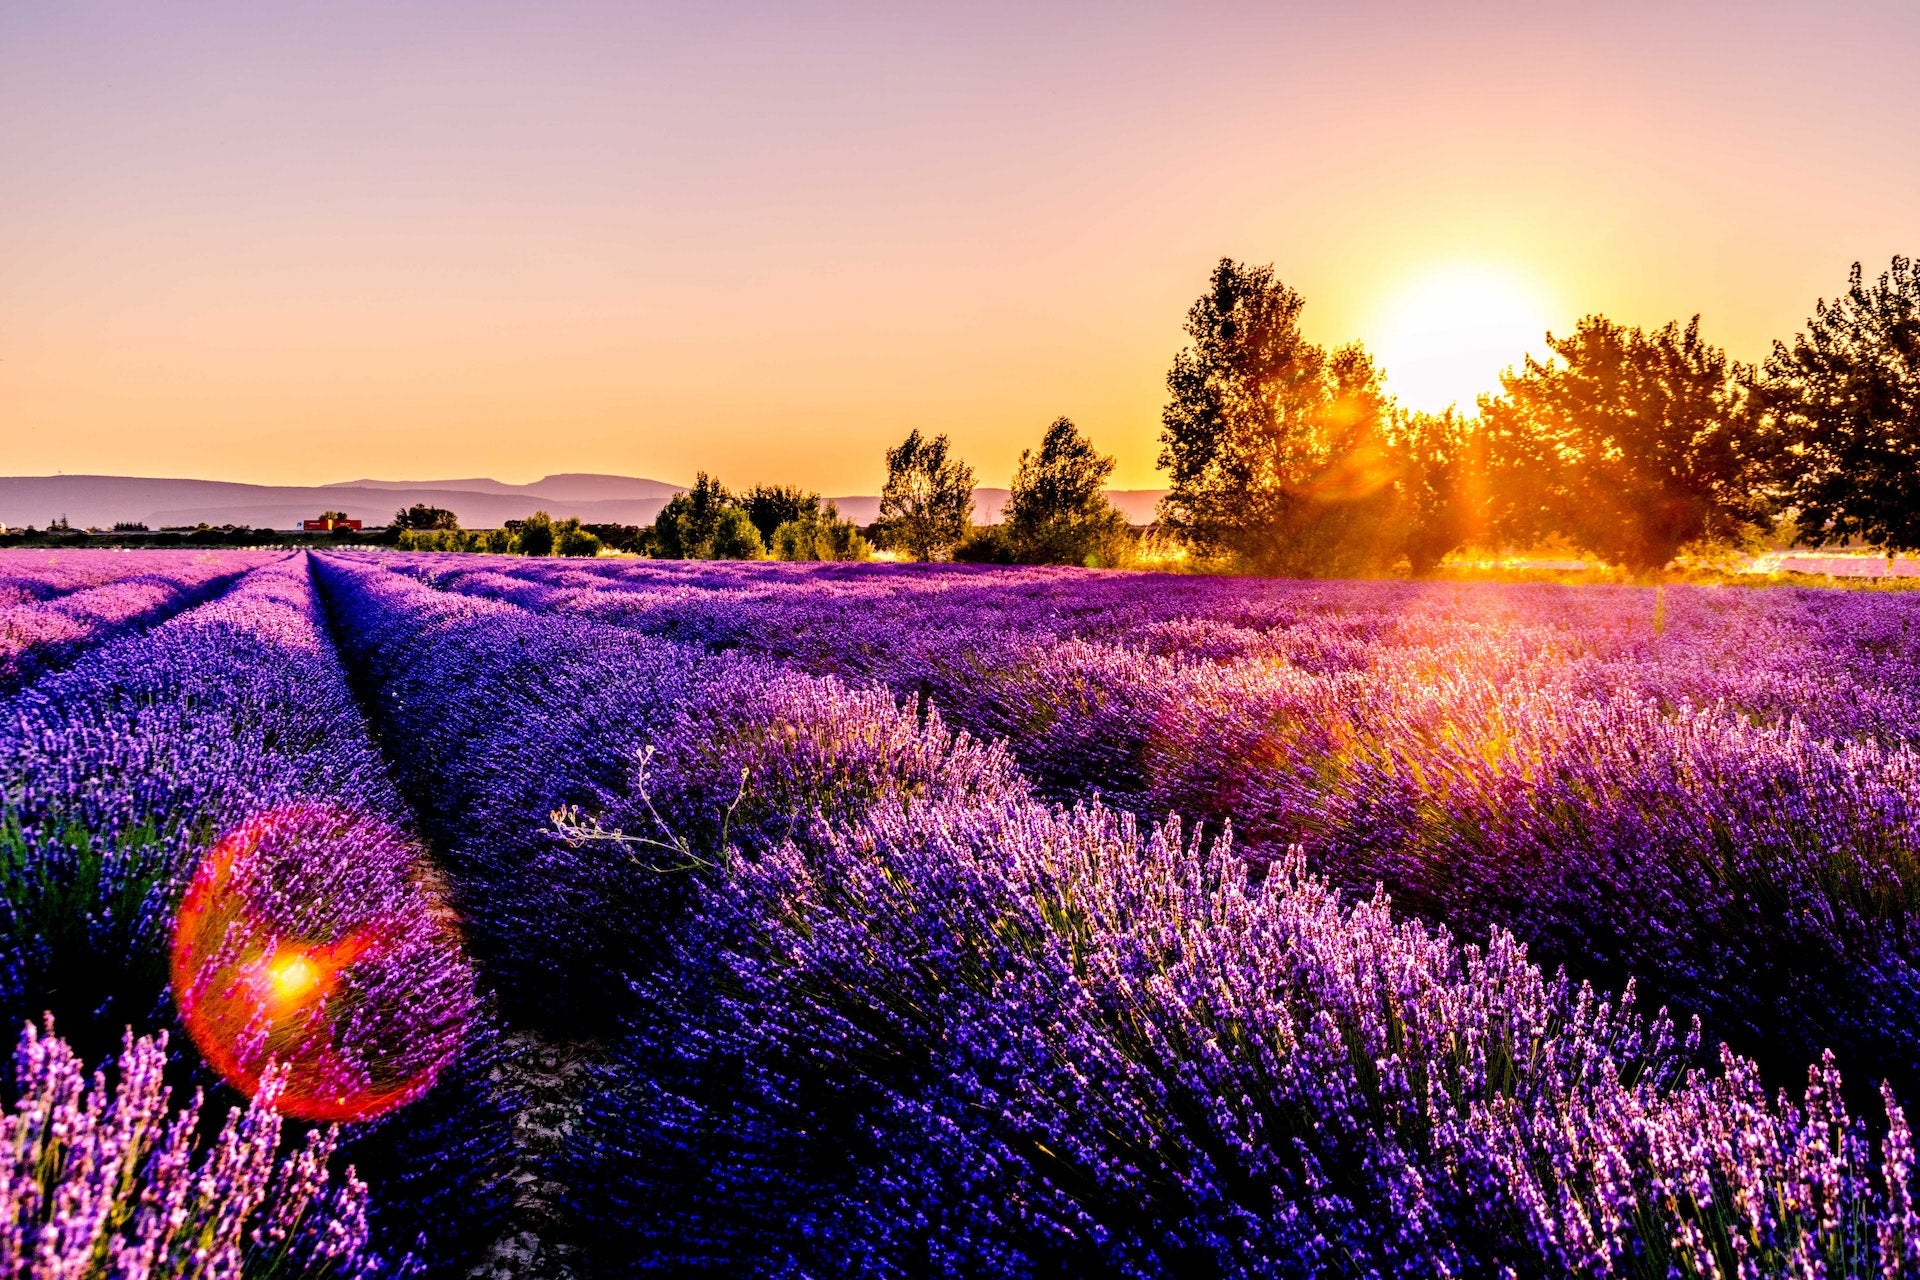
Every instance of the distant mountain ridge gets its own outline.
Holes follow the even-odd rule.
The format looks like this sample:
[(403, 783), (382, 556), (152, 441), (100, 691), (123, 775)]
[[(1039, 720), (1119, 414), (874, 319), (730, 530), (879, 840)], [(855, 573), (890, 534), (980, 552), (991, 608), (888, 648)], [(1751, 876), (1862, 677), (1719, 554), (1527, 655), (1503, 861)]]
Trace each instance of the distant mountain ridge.
[[(385, 525), (399, 508), (422, 504), (454, 510), (464, 528), (494, 528), (542, 509), (557, 517), (575, 516), (587, 523), (649, 524), (681, 486), (648, 478), (564, 472), (521, 486), (486, 478), (410, 481), (365, 479), (310, 486), (272, 486), (208, 480), (81, 475), (0, 478), (0, 525), (44, 527), (62, 515), (75, 527), (110, 527), (117, 522), (140, 522), (156, 529), (166, 525), (227, 524), (291, 530), (325, 510), (340, 510), (370, 526)], [(1108, 495), (1132, 523), (1147, 524), (1162, 490), (1116, 490)], [(843, 516), (868, 525), (878, 516), (877, 495), (847, 495), (833, 499)], [(998, 522), (1009, 491), (998, 487), (975, 489), (976, 522)]]
[(532, 496), (558, 501), (607, 501), (668, 499), (686, 487), (650, 479), (588, 473), (560, 473), (526, 485), (513, 485), (488, 478), (418, 481), (391, 481), (367, 479), (334, 483), (319, 487), (327, 489), (366, 489), (393, 491), (414, 489), (481, 493), (505, 496)]
[(491, 528), (545, 509), (555, 516), (575, 516), (589, 523), (646, 524), (682, 486), (638, 477), (561, 474), (526, 485), (512, 485), (489, 479), (406, 481), (359, 480), (312, 486), (273, 486), (188, 479), (103, 476), (0, 477), (0, 524), (44, 526), (63, 514), (74, 527), (108, 527), (117, 522), (141, 522), (153, 527), (204, 523), (291, 529), (331, 508), (373, 526), (387, 524), (397, 509), (419, 503), (454, 510), (466, 528)]

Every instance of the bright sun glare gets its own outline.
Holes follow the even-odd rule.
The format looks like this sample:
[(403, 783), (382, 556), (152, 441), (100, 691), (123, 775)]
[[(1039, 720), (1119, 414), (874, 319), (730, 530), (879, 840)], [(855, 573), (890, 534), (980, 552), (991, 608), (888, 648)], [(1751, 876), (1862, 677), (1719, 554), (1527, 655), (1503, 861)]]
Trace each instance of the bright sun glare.
[(1544, 334), (1553, 324), (1550, 306), (1542, 294), (1513, 272), (1480, 265), (1459, 265), (1428, 273), (1386, 300), (1368, 344), (1386, 375), (1388, 389), (1407, 408), (1438, 412), (1451, 404), (1471, 413), (1476, 395), (1498, 389), (1501, 370), (1521, 364), (1524, 354), (1544, 352)]
[(316, 966), (304, 955), (296, 953), (290, 957), (271, 964), (270, 973), (278, 1001), (287, 1005), (304, 1000), (320, 982), (320, 974)]

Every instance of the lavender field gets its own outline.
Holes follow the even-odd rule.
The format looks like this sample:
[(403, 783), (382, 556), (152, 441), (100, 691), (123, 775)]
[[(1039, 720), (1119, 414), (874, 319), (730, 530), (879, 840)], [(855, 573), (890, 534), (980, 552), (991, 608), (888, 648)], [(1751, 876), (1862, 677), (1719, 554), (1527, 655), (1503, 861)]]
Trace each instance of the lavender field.
[(1920, 594), (1792, 589), (1317, 582), (953, 566), (560, 560), (366, 552), (125, 553), (0, 551), (0, 1009), (19, 1038), (0, 1159), (0, 1273), (9, 1276), (761, 1275), (1902, 1276), (1920, 1274), (1912, 1137), (1904, 1113), (1920, 1089)]

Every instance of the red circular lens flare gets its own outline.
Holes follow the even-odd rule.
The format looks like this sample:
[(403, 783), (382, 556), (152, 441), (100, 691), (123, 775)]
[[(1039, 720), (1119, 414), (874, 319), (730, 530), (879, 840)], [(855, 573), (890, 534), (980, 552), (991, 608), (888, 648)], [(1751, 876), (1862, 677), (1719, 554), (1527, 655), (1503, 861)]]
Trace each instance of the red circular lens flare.
[(203, 857), (177, 914), (171, 959), (173, 991), (186, 1028), (204, 1057), (227, 1080), (251, 1097), (271, 1063), (281, 1066), (284, 1087), (276, 1108), (286, 1115), (321, 1121), (367, 1120), (421, 1096), (457, 1052), (473, 1009), (472, 981), (453, 921), (423, 878), (413, 845), (387, 824), (340, 806), (304, 802), (259, 813), (225, 836)]

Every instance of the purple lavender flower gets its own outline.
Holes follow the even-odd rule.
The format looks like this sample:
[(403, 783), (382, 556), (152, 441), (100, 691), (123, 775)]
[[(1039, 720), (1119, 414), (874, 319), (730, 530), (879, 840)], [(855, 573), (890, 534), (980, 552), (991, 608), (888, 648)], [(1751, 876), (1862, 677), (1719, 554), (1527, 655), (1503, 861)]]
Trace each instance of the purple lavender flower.
[(1068, 803), (1096, 796), (1147, 818), (1173, 813), (1234, 826), (1240, 849), (1257, 862), (1302, 845), (1313, 865), (1358, 894), (1384, 882), (1404, 908), (1477, 936), (1496, 926), (1514, 930), (1541, 959), (1613, 988), (1634, 977), (1653, 999), (1695, 1014), (1782, 1080), (1830, 1047), (1859, 1083), (1890, 1077), (1904, 1093), (1920, 1085), (1920, 949), (1910, 906), (1919, 900), (1920, 596), (1807, 590), (1669, 589), (1663, 611), (1644, 589), (1531, 586), (1280, 582), (956, 567), (577, 564), (398, 556), (381, 562), (446, 590), (763, 656), (932, 703), (953, 726), (1006, 746), (1042, 795)]
[(234, 1108), (210, 1143), (203, 1139), (201, 1094), (176, 1111), (163, 1077), (167, 1063), (166, 1036), (125, 1038), (113, 1080), (104, 1068), (88, 1078), (77, 1055), (55, 1034), (50, 1019), (43, 1033), (27, 1024), (15, 1056), (16, 1103), (0, 1113), (0, 1273), (37, 1280), (90, 1276), (134, 1279), (262, 1274), (365, 1278), (407, 1271), (386, 1265), (370, 1246), (365, 1189), (350, 1167), (338, 1178), (329, 1170), (338, 1131), (314, 1130), (301, 1148), (281, 1155), (280, 1079), (271, 1073), (244, 1112)]
[[(434, 874), (351, 690), (322, 618), (303, 557), (282, 558), (252, 570), (219, 595), (141, 632), (104, 637), (0, 703), (0, 862), (0, 1012), (19, 1021), (53, 1008), (65, 1034), (87, 1058), (112, 1052), (122, 1027), (163, 1028), (174, 1024), (167, 961), (178, 906), (203, 855), (226, 834), (259, 814), (301, 805), (359, 816), (337, 832), (365, 842), (303, 850), (314, 859), (285, 889), (345, 881), (376, 897), (405, 884), (425, 888)], [(404, 1252), (423, 1234), (436, 1265), (459, 1269), (485, 1248), (503, 1220), (512, 1093), (497, 1077), (495, 1029), (482, 1016), (426, 1095), (372, 1124), (355, 1124), (340, 1139), (373, 1188), (368, 1204), (370, 1227), (385, 1246)], [(377, 1063), (443, 1055), (455, 1013), (474, 999), (471, 969), (458, 955), (435, 949), (436, 962), (416, 967), (420, 988), (413, 1004), (385, 997), (328, 1020), (349, 1030), (348, 1057)], [(289, 930), (352, 923), (327, 916), (348, 901), (321, 891), (284, 918)], [(217, 1083), (184, 1036), (175, 1036), (172, 1052), (200, 1082)]]
[[(1544, 972), (1502, 921), (1545, 932), (1581, 918), (1572, 895), (1529, 915), (1490, 887), (1523, 884), (1538, 864), (1502, 856), (1614, 823), (1621, 892), (1705, 874), (1727, 823), (1754, 834), (1746, 881), (1790, 886), (1815, 932), (1882, 928), (1900, 885), (1873, 856), (1797, 869), (1799, 811), (1775, 801), (1812, 787), (1819, 826), (1864, 856), (1892, 813), (1869, 785), (1872, 764), (1900, 751), (1903, 655), (1886, 646), (1845, 666), (1845, 694), (1821, 693), (1776, 668), (1752, 688), (1710, 644), (1768, 619), (1713, 598), (1676, 602), (1660, 634), (1630, 612), (1638, 597), (1492, 594), (1500, 625), (1477, 627), (1408, 589), (1143, 580), (931, 571), (871, 574), (762, 567), (547, 566), (453, 558), (325, 556), (317, 573), (385, 739), (411, 743), (404, 776), (488, 940), (485, 972), (559, 1030), (584, 989), (623, 1033), (560, 1168), (602, 1268), (809, 1274), (1901, 1274), (1912, 1261), (1911, 1139), (1893, 1089), (1872, 1126), (1850, 1114), (1837, 1065), (1823, 1056), (1792, 1092), (1772, 1094), (1751, 1061), (1723, 1050), (1714, 1070), (1626, 976), (1598, 988)], [(1491, 831), (1473, 893), (1418, 905), (1468, 920), (1473, 946), (1308, 869), (1306, 859), (1363, 885), (1391, 854), (1413, 866), (1458, 829)], [(1740, 990), (1704, 988), (1690, 948), (1758, 947), (1765, 933), (1674, 892), (1642, 908), (1666, 946), (1623, 952), (1724, 1015)], [(1085, 804), (1065, 811), (1039, 800), (1001, 751), (949, 733), (927, 704), (1002, 741), (1049, 794), (1112, 793), (1146, 812), (1178, 795), (1209, 817), (1247, 818), (1252, 848)], [(1827, 719), (1824, 738), (1792, 722), (1796, 698)], [(1683, 802), (1734, 796), (1704, 824)], [(1655, 745), (1666, 763), (1635, 783), (1631, 769)], [(822, 675), (888, 686), (905, 704)], [(1692, 659), (1661, 648), (1691, 630)], [(1596, 943), (1584, 964), (1622, 963)]]
[(84, 571), (55, 578), (0, 567), (0, 690), (14, 687), (67, 660), (87, 646), (150, 625), (211, 596), (274, 556), (260, 553), (228, 552), (188, 558), (164, 553), (134, 553), (123, 557), (94, 551)]

